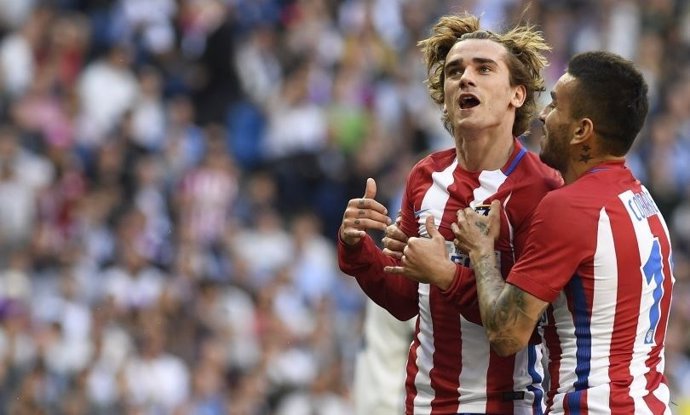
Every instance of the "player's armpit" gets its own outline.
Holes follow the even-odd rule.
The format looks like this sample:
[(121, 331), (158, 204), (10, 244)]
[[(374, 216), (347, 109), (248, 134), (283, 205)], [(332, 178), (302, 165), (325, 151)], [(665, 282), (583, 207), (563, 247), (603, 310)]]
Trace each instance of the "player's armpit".
[(515, 286), (511, 284), (505, 284), (504, 288), (494, 304), (493, 312), (484, 323), (492, 347), (500, 356), (507, 356), (516, 353), (528, 345), (535, 326), (548, 304)]

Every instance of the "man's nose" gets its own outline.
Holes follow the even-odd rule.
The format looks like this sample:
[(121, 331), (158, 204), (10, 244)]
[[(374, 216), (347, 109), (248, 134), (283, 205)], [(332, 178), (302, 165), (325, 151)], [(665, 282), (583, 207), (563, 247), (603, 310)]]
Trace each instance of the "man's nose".
[(468, 68), (463, 72), (460, 82), (461, 80), (461, 87), (471, 86), (475, 86), (474, 75), (473, 71)]

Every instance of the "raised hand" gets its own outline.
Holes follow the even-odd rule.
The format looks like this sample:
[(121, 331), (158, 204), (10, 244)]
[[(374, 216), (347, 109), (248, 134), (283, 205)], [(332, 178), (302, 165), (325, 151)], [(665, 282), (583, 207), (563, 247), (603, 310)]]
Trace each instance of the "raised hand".
[(425, 224), (429, 238), (419, 237), (410, 237), (402, 253), (400, 266), (389, 266), (384, 268), (384, 272), (403, 275), (408, 278), (420, 282), (434, 284), (446, 290), (452, 282), (455, 275), (456, 265), (449, 259), (445, 239), (435, 226), (433, 215), (428, 215)]
[(457, 212), (457, 223), (453, 223), (451, 227), (455, 236), (454, 243), (459, 250), (470, 255), (470, 259), (475, 254), (489, 253), (494, 251), (494, 242), (498, 238), (500, 230), (500, 213), (501, 201), (495, 200), (491, 203), (491, 207), (488, 216), (483, 216), (474, 211), (472, 208), (466, 208)]
[(387, 226), (391, 223), (391, 219), (387, 215), (387, 209), (380, 203), (374, 200), (377, 190), (376, 183), (373, 178), (368, 178), (366, 184), (364, 196), (360, 198), (351, 199), (348, 203), (344, 213), (340, 229), (340, 237), (343, 242), (348, 245), (355, 245), (366, 235), (366, 231), (371, 229), (385, 231)]

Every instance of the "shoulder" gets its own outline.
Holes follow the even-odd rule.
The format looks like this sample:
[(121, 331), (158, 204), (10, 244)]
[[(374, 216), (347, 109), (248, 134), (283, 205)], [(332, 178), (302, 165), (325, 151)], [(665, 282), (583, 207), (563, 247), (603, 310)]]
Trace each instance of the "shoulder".
[(453, 147), (448, 149), (442, 150), (431, 153), (422, 158), (414, 167), (413, 170), (421, 168), (430, 168), (435, 170), (442, 169), (448, 166), (453, 163), (456, 159), (456, 151)]
[(572, 226), (582, 229), (587, 227), (591, 222), (585, 218), (590, 218), (594, 219), (601, 206), (601, 201), (595, 197), (587, 186), (582, 186), (578, 183), (574, 183), (554, 190), (546, 194), (539, 203), (535, 212), (535, 217), (541, 219), (546, 219), (558, 224), (565, 230)]
[(427, 155), (417, 162), (412, 168), (408, 176), (408, 180), (412, 180), (416, 177), (430, 176), (433, 172), (442, 171), (456, 161), (456, 152), (454, 148), (438, 151)]
[(517, 221), (521, 217), (528, 217), (538, 204), (549, 192), (562, 187), (562, 180), (559, 173), (542, 163), (534, 153), (529, 152), (521, 159), (519, 164), (511, 173), (505, 183), (503, 190), (510, 193), (515, 217)]
[(569, 207), (573, 205), (571, 198), (577, 194), (573, 195), (572, 189), (567, 186), (565, 186), (551, 191), (545, 195), (539, 204), (538, 209), (542, 210), (545, 209), (552, 209), (556, 208), (561, 209), (569, 209)]
[(519, 165), (515, 170), (515, 178), (521, 182), (527, 182), (533, 185), (540, 185), (549, 190), (560, 188), (564, 184), (561, 175), (554, 169), (546, 165), (542, 162), (537, 154), (528, 151), (521, 161)]

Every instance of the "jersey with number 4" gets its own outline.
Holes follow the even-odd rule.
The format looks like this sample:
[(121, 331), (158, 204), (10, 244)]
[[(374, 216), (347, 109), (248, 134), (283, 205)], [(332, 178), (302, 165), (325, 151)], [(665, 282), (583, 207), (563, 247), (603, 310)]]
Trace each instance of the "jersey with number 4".
[(669, 390), (664, 377), (664, 344), (674, 281), (671, 259), (671, 245), (666, 224), (650, 194), (621, 162), (609, 162), (592, 169), (573, 183), (550, 193), (539, 203), (528, 237), (526, 251), (511, 271), (508, 282), (550, 304), (541, 322), (549, 358), (550, 388), (546, 404), (551, 414), (669, 414)]

